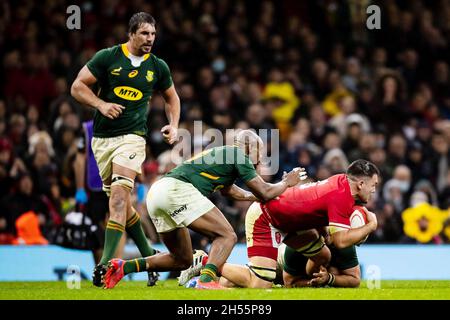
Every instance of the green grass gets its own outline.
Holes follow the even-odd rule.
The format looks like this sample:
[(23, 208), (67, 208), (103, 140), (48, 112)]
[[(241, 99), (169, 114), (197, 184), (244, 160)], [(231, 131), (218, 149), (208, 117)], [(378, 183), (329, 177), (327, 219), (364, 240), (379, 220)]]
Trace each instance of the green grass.
[(382, 281), (380, 289), (369, 290), (363, 281), (361, 287), (356, 289), (330, 288), (310, 288), (288, 289), (283, 288), (263, 289), (237, 289), (209, 291), (183, 288), (178, 286), (175, 280), (158, 281), (157, 287), (147, 288), (145, 282), (131, 281), (124, 281), (112, 290), (104, 290), (92, 286), (90, 282), (82, 281), (80, 290), (68, 289), (65, 282), (0, 282), (0, 300), (10, 299), (19, 300), (31, 300), (35, 299), (52, 300), (58, 299), (63, 300), (101, 300), (105, 299), (116, 300), (123, 299), (168, 300), (265, 300), (298, 300), (302, 299), (309, 300), (370, 300), (374, 299), (381, 300), (416, 299), (425, 300), (429, 299), (438, 300), (450, 300), (450, 281)]

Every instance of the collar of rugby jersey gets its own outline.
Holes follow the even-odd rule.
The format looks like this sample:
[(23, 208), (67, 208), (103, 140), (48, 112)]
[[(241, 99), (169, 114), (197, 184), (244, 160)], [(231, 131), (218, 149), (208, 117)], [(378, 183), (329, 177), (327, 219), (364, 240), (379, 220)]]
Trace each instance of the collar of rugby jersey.
[(121, 47), (122, 51), (127, 58), (130, 59), (131, 63), (134, 67), (139, 67), (143, 61), (147, 60), (150, 56), (150, 54), (149, 53), (142, 56), (136, 56), (130, 53), (127, 47), (126, 43), (125, 43), (121, 45)]

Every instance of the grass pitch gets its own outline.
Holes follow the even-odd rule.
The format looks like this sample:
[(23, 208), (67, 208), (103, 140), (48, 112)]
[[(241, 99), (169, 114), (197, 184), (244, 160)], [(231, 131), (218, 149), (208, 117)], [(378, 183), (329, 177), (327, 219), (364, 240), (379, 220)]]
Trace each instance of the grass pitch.
[(206, 290), (190, 289), (178, 286), (176, 280), (159, 281), (155, 287), (146, 287), (146, 282), (134, 281), (123, 281), (115, 288), (111, 290), (105, 290), (95, 287), (88, 281), (82, 281), (80, 289), (68, 289), (65, 282), (0, 282), (0, 300), (134, 300), (401, 300), (450, 300), (450, 281), (382, 281), (379, 289), (368, 289), (365, 281), (362, 282), (360, 288), (353, 289), (343, 288), (309, 288), (287, 289), (283, 288), (263, 289), (254, 289)]

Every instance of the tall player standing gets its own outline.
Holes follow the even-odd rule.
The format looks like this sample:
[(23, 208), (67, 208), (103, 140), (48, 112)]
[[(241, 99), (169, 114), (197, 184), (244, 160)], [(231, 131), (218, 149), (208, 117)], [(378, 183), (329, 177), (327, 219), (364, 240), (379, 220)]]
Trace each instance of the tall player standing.
[[(176, 141), (180, 110), (180, 101), (173, 84), (168, 65), (161, 59), (150, 53), (156, 37), (155, 20), (151, 15), (141, 12), (133, 15), (129, 22), (128, 39), (126, 43), (101, 50), (81, 69), (71, 88), (71, 94), (78, 101), (96, 109), (94, 117), (94, 136), (92, 140), (92, 148), (99, 169), (103, 184), (103, 190), (110, 196), (109, 201), (110, 216), (106, 229), (103, 255), (100, 262), (95, 268), (93, 274), (93, 285), (104, 286), (103, 279), (107, 269), (106, 265), (113, 256), (124, 231), (128, 233), (135, 242), (142, 256), (151, 256), (156, 252), (148, 243), (142, 228), (139, 215), (132, 206), (130, 197), (136, 175), (141, 173), (141, 166), (146, 157), (145, 138), (147, 131), (148, 102), (154, 91), (160, 91), (166, 103), (166, 113), (170, 123), (161, 129), (167, 143), (172, 144)], [(89, 87), (97, 85), (97, 94)]]

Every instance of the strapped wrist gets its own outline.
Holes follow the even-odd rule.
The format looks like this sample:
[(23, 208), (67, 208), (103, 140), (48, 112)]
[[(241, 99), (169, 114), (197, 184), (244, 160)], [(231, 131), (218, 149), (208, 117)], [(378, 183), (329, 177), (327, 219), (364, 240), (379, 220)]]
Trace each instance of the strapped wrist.
[(329, 277), (328, 282), (327, 280), (327, 285), (329, 286), (333, 286), (335, 281), (335, 275), (332, 273), (328, 273)]

